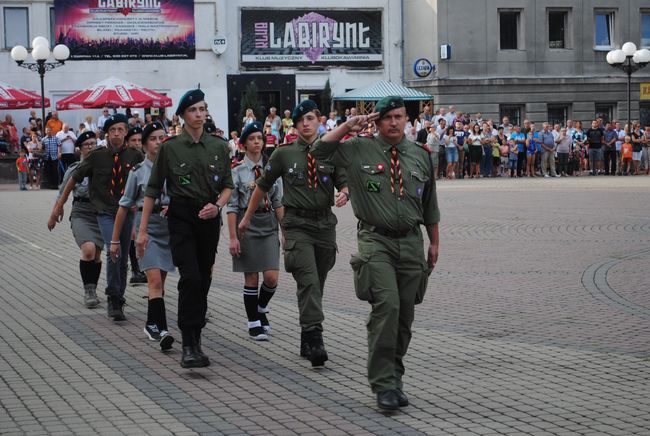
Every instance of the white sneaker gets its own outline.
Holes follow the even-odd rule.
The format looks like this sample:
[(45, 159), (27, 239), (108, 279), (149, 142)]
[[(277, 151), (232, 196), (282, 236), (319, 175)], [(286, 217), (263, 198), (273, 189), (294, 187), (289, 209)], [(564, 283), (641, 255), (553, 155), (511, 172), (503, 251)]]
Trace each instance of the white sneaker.
[(549, 178), (551, 176), (547, 174), (544, 175), (545, 178)]

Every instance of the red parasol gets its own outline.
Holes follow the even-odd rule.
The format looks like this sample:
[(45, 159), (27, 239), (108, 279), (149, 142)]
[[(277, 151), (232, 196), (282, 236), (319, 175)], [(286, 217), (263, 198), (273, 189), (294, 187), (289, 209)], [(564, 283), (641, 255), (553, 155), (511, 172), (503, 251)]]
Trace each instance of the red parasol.
[(138, 85), (113, 77), (97, 83), (88, 88), (73, 94), (57, 102), (56, 105), (57, 110), (111, 107), (115, 108), (122, 107), (137, 107), (148, 108), (152, 107), (159, 108), (168, 107), (172, 105), (172, 101), (169, 97)]
[[(31, 91), (15, 88), (12, 86), (2, 82), (0, 82), (0, 109), (16, 109), (39, 108), (41, 107), (41, 96)], [(50, 107), (50, 100), (46, 98), (45, 101), (45, 106)]]

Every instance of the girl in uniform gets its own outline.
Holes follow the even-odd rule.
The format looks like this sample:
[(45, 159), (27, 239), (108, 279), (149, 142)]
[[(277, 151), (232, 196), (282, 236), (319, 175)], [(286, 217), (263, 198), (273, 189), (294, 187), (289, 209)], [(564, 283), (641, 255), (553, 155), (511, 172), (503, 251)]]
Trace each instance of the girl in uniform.
[[(162, 351), (170, 350), (174, 341), (168, 330), (164, 300), (164, 285), (167, 273), (175, 270), (173, 263), (171, 253), (168, 228), (165, 215), (170, 199), (164, 194), (155, 203), (153, 212), (150, 218), (148, 229), (149, 242), (140, 261), (140, 266), (147, 276), (148, 292), (148, 301), (147, 320), (144, 328), (144, 332), (150, 340), (159, 342)], [(119, 237), (125, 217), (130, 211), (132, 206), (137, 206), (138, 210), (135, 219), (135, 229), (139, 228), (142, 208), (144, 201), (144, 192), (147, 186), (159, 145), (167, 138), (162, 124), (157, 122), (148, 125), (143, 129), (142, 136), (143, 149), (146, 153), (145, 161), (135, 166), (129, 174), (124, 193), (119, 202), (120, 207), (116, 216), (112, 240), (119, 241)], [(110, 251), (111, 256), (115, 259), (120, 255), (120, 244), (111, 244)]]
[[(73, 193), (73, 204), (70, 217), (72, 231), (75, 241), (81, 250), (81, 258), (79, 262), (80, 273), (84, 288), (84, 303), (89, 309), (99, 306), (99, 300), (96, 293), (97, 284), (101, 271), (101, 252), (104, 242), (99, 229), (96, 210), (90, 201), (88, 190), (88, 177), (74, 186)], [(79, 135), (75, 142), (75, 146), (80, 149), (80, 156), (82, 161), (96, 146), (96, 137), (94, 132), (87, 131)], [(71, 163), (64, 175), (57, 202), (63, 189), (80, 162)], [(47, 226), (50, 231), (56, 226), (57, 218), (53, 211), (48, 221)]]
[[(249, 337), (259, 341), (267, 340), (270, 326), (266, 315), (269, 311), (268, 304), (277, 287), (279, 268), (279, 253), (278, 222), (282, 221), (284, 210), (281, 202), (282, 194), (281, 180), (276, 181), (273, 187), (257, 208), (244, 238), (240, 241), (237, 234), (237, 227), (247, 208), (251, 194), (255, 188), (255, 180), (259, 177), (264, 166), (262, 155), (264, 144), (263, 128), (260, 122), (253, 122), (244, 129), (240, 141), (245, 150), (245, 156), (239, 165), (232, 170), (234, 188), (227, 207), (227, 217), (230, 239), (230, 253), (233, 258), (233, 272), (244, 272), (244, 283), (243, 298), (248, 321)], [(259, 276), (260, 271), (263, 276), (262, 284), (258, 292)]]

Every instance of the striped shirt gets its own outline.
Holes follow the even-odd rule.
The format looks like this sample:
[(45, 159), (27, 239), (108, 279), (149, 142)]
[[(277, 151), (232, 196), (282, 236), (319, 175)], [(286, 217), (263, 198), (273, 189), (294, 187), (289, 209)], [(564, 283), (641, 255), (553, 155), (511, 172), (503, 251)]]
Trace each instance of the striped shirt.
[(61, 144), (60, 140), (54, 136), (47, 136), (42, 139), (43, 148), (45, 155), (45, 160), (57, 160), (58, 158), (59, 147)]

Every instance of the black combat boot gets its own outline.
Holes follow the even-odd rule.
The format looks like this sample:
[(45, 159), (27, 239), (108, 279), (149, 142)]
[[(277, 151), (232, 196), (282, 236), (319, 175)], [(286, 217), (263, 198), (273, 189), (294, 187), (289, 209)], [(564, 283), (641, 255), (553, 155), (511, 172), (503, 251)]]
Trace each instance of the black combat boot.
[(302, 332), (301, 330), (301, 337), (300, 356), (304, 358), (309, 360), (311, 355), (311, 351), (308, 340), (308, 333), (303, 330)]
[(328, 356), (324, 346), (323, 339), (321, 331), (312, 331), (307, 333), (308, 335), (308, 346), (310, 350), (309, 360), (310, 360), (312, 367), (320, 367), (324, 366), (324, 362), (328, 360)]

